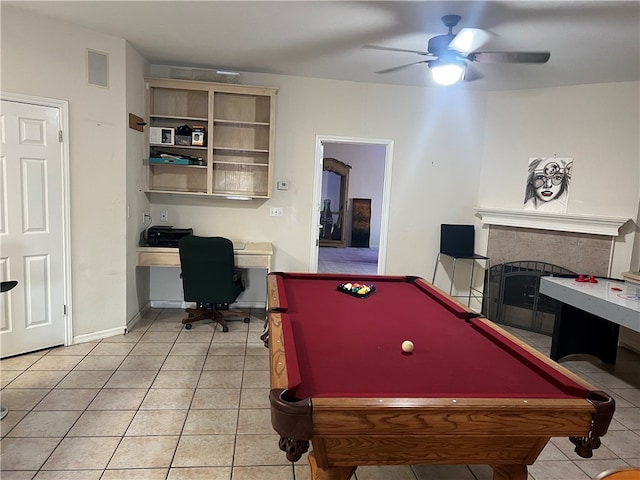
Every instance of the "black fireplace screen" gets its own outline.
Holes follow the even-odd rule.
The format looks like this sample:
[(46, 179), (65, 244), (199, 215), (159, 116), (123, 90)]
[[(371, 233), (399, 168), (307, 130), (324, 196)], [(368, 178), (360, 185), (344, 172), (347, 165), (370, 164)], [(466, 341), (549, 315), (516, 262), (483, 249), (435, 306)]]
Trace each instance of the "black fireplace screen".
[(556, 304), (555, 300), (539, 293), (540, 276), (553, 275), (574, 275), (575, 273), (562, 267), (544, 262), (536, 261), (517, 261), (492, 266), (485, 277), (485, 290), (488, 294), (483, 303), (483, 314), (496, 323), (513, 326), (549, 335), (553, 333)]

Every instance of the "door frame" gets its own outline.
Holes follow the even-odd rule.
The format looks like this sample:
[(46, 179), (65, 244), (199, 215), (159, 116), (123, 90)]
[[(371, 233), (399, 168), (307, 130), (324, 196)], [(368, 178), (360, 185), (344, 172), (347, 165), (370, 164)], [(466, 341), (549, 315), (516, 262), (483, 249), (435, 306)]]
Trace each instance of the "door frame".
[(380, 239), (378, 257), (378, 274), (384, 274), (386, 265), (386, 255), (388, 232), (389, 205), (392, 169), (393, 150), (394, 140), (356, 137), (347, 137), (331, 135), (316, 135), (312, 213), (311, 218), (311, 238), (309, 272), (317, 273), (319, 248), (318, 236), (320, 219), (324, 149), (323, 143), (337, 143), (361, 145), (385, 145), (385, 159), (380, 232)]
[(71, 252), (70, 244), (71, 234), (70, 221), (71, 217), (70, 210), (70, 176), (69, 153), (69, 108), (68, 101), (64, 100), (0, 91), (0, 100), (46, 107), (58, 109), (59, 115), (60, 142), (62, 175), (62, 202), (63, 268), (63, 290), (65, 310), (63, 323), (65, 331), (64, 335), (65, 347), (73, 344), (73, 308), (72, 297)]

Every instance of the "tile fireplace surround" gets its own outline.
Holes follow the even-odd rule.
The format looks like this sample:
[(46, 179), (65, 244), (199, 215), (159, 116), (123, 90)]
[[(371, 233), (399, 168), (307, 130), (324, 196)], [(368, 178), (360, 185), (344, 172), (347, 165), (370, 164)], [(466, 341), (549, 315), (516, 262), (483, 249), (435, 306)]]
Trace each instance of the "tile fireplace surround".
[(491, 264), (496, 265), (508, 262), (530, 260), (545, 262), (557, 265), (575, 272), (604, 276), (608, 275), (612, 237), (608, 236), (569, 232), (564, 232), (526, 228), (491, 225), (489, 229), (487, 254), (491, 259)]

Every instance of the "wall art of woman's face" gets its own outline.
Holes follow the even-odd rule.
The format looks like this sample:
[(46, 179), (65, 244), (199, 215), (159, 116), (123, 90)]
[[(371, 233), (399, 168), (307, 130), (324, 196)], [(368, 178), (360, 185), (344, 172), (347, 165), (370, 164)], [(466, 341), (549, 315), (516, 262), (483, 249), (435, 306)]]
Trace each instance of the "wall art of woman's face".
[(533, 183), (535, 194), (538, 200), (544, 202), (550, 201), (558, 197), (563, 192), (563, 183), (565, 179), (565, 173), (558, 163), (554, 162), (550, 162), (544, 165), (543, 169), (534, 171)]
[(524, 209), (537, 209), (541, 208), (545, 211), (566, 212), (568, 200), (568, 190), (572, 175), (573, 162), (573, 158), (558, 158), (554, 156), (553, 158), (546, 158), (538, 157), (530, 158), (527, 169), (527, 177), (525, 190)]

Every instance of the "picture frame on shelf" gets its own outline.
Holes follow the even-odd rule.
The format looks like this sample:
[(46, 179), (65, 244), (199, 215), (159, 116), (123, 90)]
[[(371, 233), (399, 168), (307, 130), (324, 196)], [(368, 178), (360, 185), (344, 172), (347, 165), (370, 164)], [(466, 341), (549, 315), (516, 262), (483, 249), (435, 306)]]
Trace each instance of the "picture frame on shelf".
[(150, 136), (149, 143), (153, 145), (175, 145), (175, 129), (170, 127), (150, 127)]

